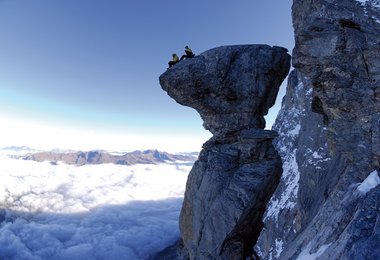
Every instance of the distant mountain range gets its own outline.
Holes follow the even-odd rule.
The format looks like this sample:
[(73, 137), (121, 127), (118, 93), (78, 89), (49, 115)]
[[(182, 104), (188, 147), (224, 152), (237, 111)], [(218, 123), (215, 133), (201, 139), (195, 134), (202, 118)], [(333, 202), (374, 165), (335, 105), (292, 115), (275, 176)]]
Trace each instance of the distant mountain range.
[(149, 164), (153, 164), (182, 161), (193, 163), (197, 158), (196, 153), (176, 154), (172, 154), (155, 150), (146, 150), (144, 151), (135, 151), (122, 154), (118, 154), (102, 151), (89, 151), (85, 152), (79, 151), (59, 152), (53, 151), (45, 151), (32, 153), (28, 153), (23, 155), (15, 155), (14, 157), (26, 160), (31, 160), (39, 162), (50, 161), (51, 164), (56, 164), (60, 162), (67, 164), (74, 165), (98, 164), (111, 163), (121, 165)]

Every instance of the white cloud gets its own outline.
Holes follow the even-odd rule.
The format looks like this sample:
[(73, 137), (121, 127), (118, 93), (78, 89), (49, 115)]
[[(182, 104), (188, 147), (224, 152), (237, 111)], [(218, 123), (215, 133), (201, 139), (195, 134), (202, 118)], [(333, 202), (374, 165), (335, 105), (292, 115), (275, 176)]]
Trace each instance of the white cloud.
[(0, 155), (0, 208), (7, 210), (0, 213), (0, 241), (0, 259), (139, 259), (143, 259), (175, 242), (179, 238), (178, 219), (187, 176), (192, 166), (172, 164), (123, 166), (111, 164), (76, 166), (60, 164), (55, 166), (48, 163), (11, 159)]

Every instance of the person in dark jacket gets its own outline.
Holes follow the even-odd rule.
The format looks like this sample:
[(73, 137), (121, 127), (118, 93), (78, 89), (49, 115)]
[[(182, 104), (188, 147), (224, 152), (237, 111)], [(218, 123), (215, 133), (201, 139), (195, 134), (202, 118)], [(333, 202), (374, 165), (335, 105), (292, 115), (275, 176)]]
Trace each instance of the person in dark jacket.
[(176, 53), (173, 53), (172, 56), (172, 60), (168, 62), (169, 68), (170, 68), (174, 65), (179, 62), (179, 58)]
[(195, 56), (191, 49), (187, 46), (185, 46), (185, 54), (181, 56), (181, 59), (180, 60), (191, 58)]

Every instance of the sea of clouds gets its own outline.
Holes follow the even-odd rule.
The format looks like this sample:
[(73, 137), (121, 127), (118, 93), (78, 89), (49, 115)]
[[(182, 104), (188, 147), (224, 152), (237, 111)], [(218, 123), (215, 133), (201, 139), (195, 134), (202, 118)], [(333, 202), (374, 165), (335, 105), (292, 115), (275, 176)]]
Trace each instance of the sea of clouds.
[(179, 162), (172, 164), (122, 166), (110, 164), (75, 166), (62, 164), (52, 165), (48, 162), (42, 163), (11, 158), (0, 153), (0, 259), (116, 259), (146, 259), (174, 243), (179, 238), (178, 219), (188, 174), (192, 164)]

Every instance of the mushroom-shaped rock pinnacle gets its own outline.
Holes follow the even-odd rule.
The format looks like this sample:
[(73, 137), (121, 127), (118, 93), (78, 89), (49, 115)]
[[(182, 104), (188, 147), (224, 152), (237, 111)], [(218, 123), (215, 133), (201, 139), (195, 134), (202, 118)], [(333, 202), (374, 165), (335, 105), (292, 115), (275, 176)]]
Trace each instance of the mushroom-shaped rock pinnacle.
[(209, 50), (193, 58), (181, 61), (161, 75), (159, 79), (162, 87), (174, 100), (180, 104), (194, 108), (199, 112), (204, 122), (204, 127), (217, 136), (222, 136), (252, 128), (265, 128), (264, 116), (268, 113), (269, 108), (273, 106), (280, 86), (289, 71), (290, 65), (290, 56), (285, 48), (279, 47), (271, 47), (267, 45), (236, 45), (234, 46), (223, 46)]

